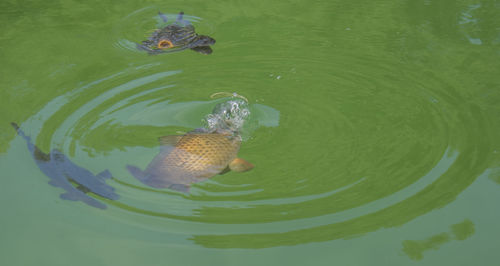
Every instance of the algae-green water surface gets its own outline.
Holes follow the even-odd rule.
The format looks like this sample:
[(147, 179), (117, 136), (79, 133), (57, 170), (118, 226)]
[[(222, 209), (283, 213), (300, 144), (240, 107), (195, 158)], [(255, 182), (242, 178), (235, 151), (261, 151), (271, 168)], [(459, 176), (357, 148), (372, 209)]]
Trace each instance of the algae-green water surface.
[[(263, 1), (123, 1), (119, 3), (96, 1), (23, 1), (3, 0), (0, 4), (0, 202), (1, 210), (0, 265), (413, 265), (498, 265), (500, 181), (500, 5), (498, 1)], [(220, 92), (234, 92), (248, 99), (250, 112), (239, 155), (256, 166), (247, 173), (228, 173), (194, 185), (189, 194), (144, 186), (125, 169), (128, 163), (144, 169), (158, 152), (158, 138), (203, 126), (202, 119), (224, 98), (209, 97)], [(51, 179), (39, 170), (22, 137), (17, 136), (10, 123), (15, 121), (44, 153), (57, 148), (75, 164), (95, 174), (108, 169), (114, 177), (106, 181), (120, 197), (117, 201), (89, 195), (107, 206), (106, 210), (59, 198), (64, 191), (47, 183)], [(161, 27), (158, 10), (173, 18), (181, 10), (199, 33), (216, 38), (213, 55), (203, 55), (189, 50), (152, 56), (137, 50), (134, 43), (145, 39), (156, 28)]]

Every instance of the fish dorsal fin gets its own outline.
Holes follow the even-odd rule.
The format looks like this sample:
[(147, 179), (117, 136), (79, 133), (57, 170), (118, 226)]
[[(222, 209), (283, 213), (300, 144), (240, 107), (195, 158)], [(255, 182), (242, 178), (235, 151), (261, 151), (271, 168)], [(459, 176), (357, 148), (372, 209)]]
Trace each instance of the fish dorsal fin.
[(175, 146), (183, 136), (179, 135), (169, 135), (165, 136), (159, 137), (159, 141), (162, 146)]
[(231, 161), (228, 167), (233, 171), (238, 172), (243, 172), (251, 170), (254, 166), (254, 165), (240, 158), (236, 158), (232, 161)]
[(189, 132), (187, 133), (189, 134), (202, 134), (209, 133), (209, 131), (207, 129), (203, 128), (197, 128)]

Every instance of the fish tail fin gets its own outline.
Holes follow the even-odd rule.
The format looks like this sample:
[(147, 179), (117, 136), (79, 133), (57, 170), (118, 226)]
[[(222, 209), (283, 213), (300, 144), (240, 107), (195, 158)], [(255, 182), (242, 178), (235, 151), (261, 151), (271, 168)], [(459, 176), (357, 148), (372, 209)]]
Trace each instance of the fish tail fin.
[(126, 167), (129, 172), (133, 175), (135, 176), (137, 174), (142, 174), (142, 170), (136, 166), (131, 165), (127, 164)]
[(135, 178), (144, 183), (146, 178), (146, 176), (144, 172), (139, 168), (135, 166), (131, 165), (126, 165), (127, 170), (132, 174)]
[[(145, 184), (152, 187), (159, 188), (165, 188), (170, 186), (173, 184), (168, 180), (166, 179), (162, 176), (147, 174), (149, 173), (143, 171), (139, 168), (135, 166), (129, 165), (125, 166), (129, 172), (137, 179), (144, 184)], [(181, 189), (183, 191), (187, 189)]]

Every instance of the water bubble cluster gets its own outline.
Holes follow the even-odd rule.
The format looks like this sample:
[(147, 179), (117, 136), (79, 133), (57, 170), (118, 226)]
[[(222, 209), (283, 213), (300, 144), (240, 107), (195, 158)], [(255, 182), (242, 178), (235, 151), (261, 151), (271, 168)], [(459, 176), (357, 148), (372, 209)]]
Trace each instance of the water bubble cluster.
[(249, 115), (250, 115), (250, 111), (247, 102), (241, 99), (232, 99), (225, 102), (220, 103), (215, 106), (211, 114), (206, 115), (204, 121), (205, 126), (210, 132), (219, 131), (229, 131), (236, 135), (240, 131)]

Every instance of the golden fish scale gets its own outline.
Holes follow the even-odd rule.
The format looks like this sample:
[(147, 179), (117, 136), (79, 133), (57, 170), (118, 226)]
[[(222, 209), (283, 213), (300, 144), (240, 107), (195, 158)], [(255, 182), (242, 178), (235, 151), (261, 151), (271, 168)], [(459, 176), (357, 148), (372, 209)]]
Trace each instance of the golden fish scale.
[(239, 147), (239, 141), (232, 141), (222, 134), (213, 133), (211, 134), (188, 134), (182, 137), (176, 145), (175, 148), (165, 159), (169, 164), (173, 164), (178, 167), (188, 172), (197, 172), (206, 173), (206, 176), (200, 174), (199, 177), (204, 177), (211, 176), (221, 171), (236, 157)]

